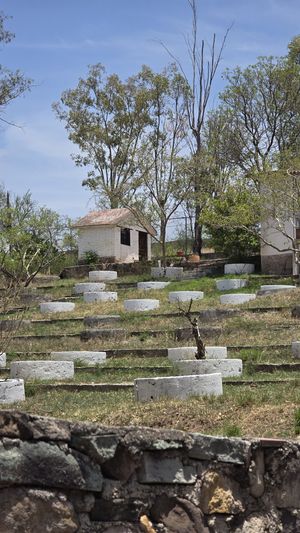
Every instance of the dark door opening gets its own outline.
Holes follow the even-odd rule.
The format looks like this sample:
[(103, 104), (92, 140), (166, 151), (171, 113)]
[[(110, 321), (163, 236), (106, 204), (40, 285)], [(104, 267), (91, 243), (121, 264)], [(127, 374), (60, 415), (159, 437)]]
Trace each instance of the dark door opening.
[(147, 233), (145, 232), (139, 231), (139, 261), (148, 260), (148, 256), (147, 237)]

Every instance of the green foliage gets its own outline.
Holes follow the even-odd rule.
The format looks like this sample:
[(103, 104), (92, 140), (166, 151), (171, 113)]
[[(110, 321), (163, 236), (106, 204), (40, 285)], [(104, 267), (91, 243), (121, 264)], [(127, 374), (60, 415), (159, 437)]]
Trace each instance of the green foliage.
[(297, 408), (295, 411), (294, 415), (294, 419), (295, 435), (300, 435), (300, 408)]
[(240, 437), (242, 436), (242, 432), (240, 428), (240, 427), (235, 424), (231, 424), (227, 423), (229, 424), (224, 425), (223, 430), (223, 435), (227, 437)]
[(92, 250), (84, 252), (83, 260), (84, 264), (90, 264), (88, 265), (100, 263), (99, 262), (99, 257), (97, 253), (95, 251)]

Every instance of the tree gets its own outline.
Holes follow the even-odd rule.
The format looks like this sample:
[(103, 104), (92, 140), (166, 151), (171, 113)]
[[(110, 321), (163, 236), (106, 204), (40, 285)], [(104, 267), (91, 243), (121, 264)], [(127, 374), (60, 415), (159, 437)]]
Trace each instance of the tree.
[[(11, 101), (20, 96), (30, 89), (32, 81), (24, 76), (19, 70), (12, 71), (0, 64), (0, 121), (10, 125), (15, 125), (3, 117), (4, 113), (7, 106)], [(2, 13), (4, 12), (0, 12), (0, 43), (7, 44), (14, 38), (14, 34), (5, 29), (5, 22), (9, 18)]]
[(80, 79), (76, 88), (65, 91), (62, 95), (60, 101), (52, 105), (59, 119), (64, 122), (70, 140), (77, 145), (80, 151), (73, 158), (76, 164), (88, 168), (88, 177), (83, 181), (83, 185), (93, 192), (99, 204), (104, 207), (116, 208), (124, 205), (122, 201), (131, 198), (135, 191), (135, 184), (141, 176), (139, 161), (137, 155), (145, 127), (149, 124), (148, 105), (147, 93), (140, 81), (139, 76), (132, 76), (123, 83), (116, 74), (107, 75), (105, 69), (100, 63), (90, 67), (86, 79)]
[[(213, 84), (219, 65), (229, 31), (229, 29), (226, 31), (218, 51), (216, 45), (216, 35), (214, 34), (211, 41), (208, 55), (204, 40), (199, 41), (198, 27), (197, 0), (187, 0), (192, 12), (192, 31), (186, 40), (187, 49), (191, 70), (191, 76), (188, 75), (186, 69), (178, 59), (164, 46), (173, 59), (175, 60), (189, 88), (186, 100), (186, 108), (188, 119), (188, 124), (191, 136), (190, 148), (192, 157), (195, 159), (193, 166), (196, 169), (202, 158), (203, 146), (203, 132), (207, 115), (209, 102)], [(194, 239), (193, 251), (200, 255), (202, 244), (202, 227), (199, 220), (202, 208), (202, 196), (201, 192), (203, 188), (201, 168), (195, 171), (193, 180), (194, 198)]]
[(0, 271), (6, 279), (18, 285), (28, 286), (30, 283), (39, 272), (49, 266), (58, 254), (64, 225), (57, 213), (45, 207), (38, 207), (33, 201), (29, 192), (22, 197), (17, 196), (7, 205), (0, 206), (0, 224), (1, 228), (0, 237)]
[(169, 220), (187, 196), (190, 183), (188, 179), (184, 163), (184, 151), (186, 147), (186, 121), (185, 104), (186, 84), (175, 65), (171, 65), (161, 73), (154, 73), (149, 67), (144, 67), (141, 74), (141, 79), (148, 93), (150, 122), (143, 137), (143, 145), (140, 155), (140, 165), (142, 169), (142, 178), (139, 183), (142, 193), (142, 198), (147, 199), (151, 213), (151, 222), (159, 227), (159, 239), (164, 265), (166, 256), (166, 233)]
[(274, 159), (278, 153), (292, 150), (299, 147), (300, 129), (300, 65), (285, 58), (264, 57), (259, 59), (257, 63), (244, 69), (238, 67), (231, 71), (226, 71), (224, 76), (227, 81), (227, 86), (220, 96), (224, 109), (231, 114), (238, 144), (236, 151), (236, 162), (240, 169), (245, 174), (258, 186), (260, 181), (259, 174), (272, 168)]

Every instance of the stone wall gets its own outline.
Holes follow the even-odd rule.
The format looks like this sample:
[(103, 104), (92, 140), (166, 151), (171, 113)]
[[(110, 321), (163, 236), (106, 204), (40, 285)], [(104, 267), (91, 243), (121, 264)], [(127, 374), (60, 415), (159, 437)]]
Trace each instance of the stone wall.
[(294, 533), (300, 530), (300, 443), (264, 439), (248, 440), (213, 437), (176, 431), (128, 427), (112, 428), (82, 423), (73, 423), (11, 411), (0, 411), (0, 532), (47, 533), (95, 532), (116, 533), (224, 533), (228, 532), (243, 533)]

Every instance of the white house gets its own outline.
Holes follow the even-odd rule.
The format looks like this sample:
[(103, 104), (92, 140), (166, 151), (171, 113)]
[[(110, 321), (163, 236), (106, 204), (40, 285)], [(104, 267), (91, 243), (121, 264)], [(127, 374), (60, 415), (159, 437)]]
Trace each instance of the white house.
[(102, 260), (106, 260), (123, 263), (151, 259), (151, 237), (156, 234), (154, 228), (149, 224), (143, 220), (141, 216), (134, 216), (132, 212), (126, 208), (120, 208), (116, 209), (109, 209), (101, 211), (93, 211), (79, 220), (72, 226), (78, 230), (78, 251), (79, 259), (84, 258), (85, 253), (91, 251), (95, 252)]
[(268, 274), (298, 275), (298, 266), (295, 255), (295, 249), (299, 246), (300, 240), (300, 219), (296, 216), (291, 216), (283, 223), (278, 223), (271, 219), (261, 224), (261, 237), (265, 242), (261, 241), (261, 269), (263, 273)]

